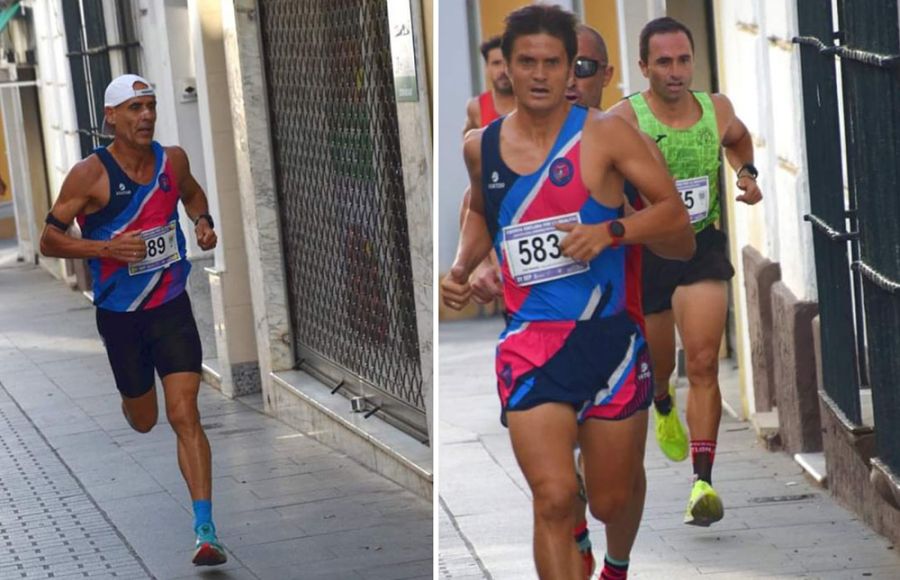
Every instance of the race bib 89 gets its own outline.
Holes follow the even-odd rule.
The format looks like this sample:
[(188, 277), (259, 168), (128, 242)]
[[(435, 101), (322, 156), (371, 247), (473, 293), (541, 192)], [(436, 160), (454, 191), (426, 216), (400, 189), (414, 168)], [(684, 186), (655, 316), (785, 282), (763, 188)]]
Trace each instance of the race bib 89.
[(141, 232), (141, 237), (146, 243), (146, 256), (142, 261), (129, 265), (129, 275), (135, 275), (155, 271), (167, 267), (171, 264), (180, 260), (181, 256), (178, 249), (176, 232), (177, 224), (175, 220), (165, 225)]
[(556, 230), (556, 225), (568, 223), (577, 224), (581, 223), (579, 213), (573, 213), (505, 227), (503, 231), (506, 254), (512, 276), (518, 285), (526, 286), (561, 278), (587, 271), (589, 267), (588, 263), (579, 262), (563, 255), (560, 245), (568, 233)]

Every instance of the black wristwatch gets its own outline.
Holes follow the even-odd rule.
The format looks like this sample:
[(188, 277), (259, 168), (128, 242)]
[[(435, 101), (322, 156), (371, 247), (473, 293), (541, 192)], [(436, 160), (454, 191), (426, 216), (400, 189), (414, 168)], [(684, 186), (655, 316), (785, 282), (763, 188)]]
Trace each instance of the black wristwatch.
[(206, 219), (210, 228), (210, 229), (214, 229), (214, 222), (212, 216), (208, 214), (201, 214), (201, 215), (197, 217), (194, 221), (195, 226), (198, 224), (200, 219)]
[(756, 167), (751, 163), (745, 163), (737, 172), (738, 180), (746, 174), (746, 175), (755, 180), (757, 179), (759, 173)]
[(625, 226), (619, 221), (617, 220), (607, 221), (607, 230), (612, 240), (611, 247), (614, 248), (618, 248), (622, 239), (625, 235)]

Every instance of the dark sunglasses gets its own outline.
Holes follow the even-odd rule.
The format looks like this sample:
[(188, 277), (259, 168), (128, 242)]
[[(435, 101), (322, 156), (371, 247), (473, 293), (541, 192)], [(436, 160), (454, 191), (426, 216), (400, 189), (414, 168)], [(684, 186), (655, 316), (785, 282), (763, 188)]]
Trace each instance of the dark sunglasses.
[(601, 63), (596, 60), (583, 57), (579, 57), (575, 59), (574, 68), (574, 73), (576, 78), (587, 78), (594, 75), (602, 68), (606, 69), (607, 63)]

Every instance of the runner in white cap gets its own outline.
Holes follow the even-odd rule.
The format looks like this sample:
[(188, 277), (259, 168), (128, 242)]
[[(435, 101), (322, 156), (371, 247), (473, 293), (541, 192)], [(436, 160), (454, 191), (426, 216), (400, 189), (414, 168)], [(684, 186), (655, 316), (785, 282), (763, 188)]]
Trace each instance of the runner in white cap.
[[(193, 501), (196, 541), (193, 563), (197, 565), (219, 565), (228, 559), (218, 540), (211, 515), (211, 451), (200, 421), (197, 402), (202, 359), (200, 339), (185, 286), (190, 269), (178, 212), (179, 200), (194, 223), (198, 246), (207, 251), (218, 243), (205, 194), (191, 174), (187, 154), (178, 146), (164, 147), (153, 140), (156, 117), (156, 98), (150, 82), (136, 75), (123, 75), (113, 80), (105, 91), (103, 132), (115, 137), (109, 147), (101, 147), (71, 169), (46, 220), (40, 250), (46, 256), (87, 259), (91, 270), (98, 329), (104, 341), (127, 421), (137, 432), (146, 433), (156, 424), (158, 412), (154, 372), (159, 375), (164, 388), (166, 416), (177, 437), (178, 462)], [(78, 239), (64, 234), (76, 218), (83, 236)]]

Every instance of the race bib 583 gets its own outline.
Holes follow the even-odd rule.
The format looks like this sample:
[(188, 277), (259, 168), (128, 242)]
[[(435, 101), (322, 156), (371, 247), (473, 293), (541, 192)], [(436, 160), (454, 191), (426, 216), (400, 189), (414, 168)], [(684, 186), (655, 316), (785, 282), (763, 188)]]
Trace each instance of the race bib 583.
[(556, 229), (556, 225), (568, 223), (576, 224), (580, 223), (580, 216), (577, 212), (530, 222), (504, 227), (504, 242), (507, 258), (513, 278), (519, 286), (525, 286), (561, 278), (587, 271), (590, 266), (585, 263), (576, 261), (563, 255), (560, 245), (567, 233)]

